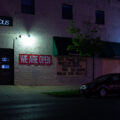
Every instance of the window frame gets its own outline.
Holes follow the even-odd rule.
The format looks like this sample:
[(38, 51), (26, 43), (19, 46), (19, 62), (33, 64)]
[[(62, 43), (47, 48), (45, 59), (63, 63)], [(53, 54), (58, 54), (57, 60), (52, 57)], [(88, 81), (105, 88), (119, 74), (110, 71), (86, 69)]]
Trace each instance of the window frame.
[(21, 13), (25, 14), (29, 14), (34, 15), (35, 13), (35, 0), (32, 0), (31, 5), (29, 5), (22, 3), (22, 0), (21, 1)]
[(95, 15), (96, 19), (95, 23), (99, 25), (105, 25), (105, 12), (102, 10), (96, 10), (95, 14), (96, 16)]
[[(73, 20), (73, 6), (70, 4), (62, 4), (62, 19), (67, 20)], [(70, 11), (68, 11), (66, 9), (66, 12), (64, 7), (69, 7)], [(67, 13), (68, 12), (69, 12), (69, 15), (67, 16), (66, 17)]]

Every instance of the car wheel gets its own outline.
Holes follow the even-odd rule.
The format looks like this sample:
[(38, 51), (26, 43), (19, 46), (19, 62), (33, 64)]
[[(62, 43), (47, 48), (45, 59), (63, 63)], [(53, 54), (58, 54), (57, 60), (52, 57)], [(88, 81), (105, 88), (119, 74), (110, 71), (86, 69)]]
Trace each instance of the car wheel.
[(99, 95), (102, 97), (108, 96), (107, 95), (107, 90), (105, 88), (101, 88), (99, 91)]

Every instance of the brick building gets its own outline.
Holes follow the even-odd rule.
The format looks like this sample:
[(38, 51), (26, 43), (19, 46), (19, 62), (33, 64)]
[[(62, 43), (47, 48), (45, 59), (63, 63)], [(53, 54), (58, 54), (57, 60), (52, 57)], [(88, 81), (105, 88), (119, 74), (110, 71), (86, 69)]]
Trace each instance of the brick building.
[[(120, 27), (120, 21), (119, 23), (120, 15), (120, 1), (118, 0), (58, 0), (2, 0), (0, 6), (1, 10), (0, 11), (0, 80), (0, 84), (30, 85), (61, 85), (65, 84), (68, 85), (72, 84), (77, 85), (75, 84), (80, 84), (87, 81), (92, 78), (92, 69), (91, 58), (79, 60), (82, 58), (75, 58), (75, 56), (70, 56), (65, 58), (59, 54), (55, 57), (56, 51), (60, 54), (60, 50), (58, 50), (57, 41), (64, 41), (59, 44), (63, 44), (63, 49), (66, 42), (71, 36), (66, 32), (66, 28), (69, 27), (71, 19), (74, 19), (78, 27), (83, 28), (84, 23), (88, 22), (99, 25), (99, 29), (98, 33), (102, 40), (105, 41), (119, 43), (120, 39), (119, 35)], [(99, 71), (97, 68), (95, 76), (99, 76), (99, 75), (103, 74), (102, 60), (101, 62), (100, 59), (96, 58), (96, 63), (99, 68)], [(74, 68), (79, 65), (83, 68), (76, 67), (75, 71)], [(117, 52), (114, 56), (119, 55)], [(98, 66), (97, 62), (101, 63)], [(78, 62), (82, 60), (82, 63)]]

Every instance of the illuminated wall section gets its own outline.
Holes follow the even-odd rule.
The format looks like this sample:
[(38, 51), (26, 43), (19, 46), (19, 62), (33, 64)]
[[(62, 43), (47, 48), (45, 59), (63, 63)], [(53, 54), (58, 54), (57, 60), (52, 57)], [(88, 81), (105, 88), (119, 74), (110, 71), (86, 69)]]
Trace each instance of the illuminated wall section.
[[(35, 35), (35, 38), (32, 33), (31, 35), (30, 33), (30, 37), (21, 35), (21, 38), (19, 38), (19, 42), (17, 41), (16, 40), (15, 52), (16, 50), (15, 55), (16, 57), (15, 62), (16, 70), (15, 74), (16, 84), (36, 85), (54, 84), (56, 79), (55, 66), (55, 61), (54, 57), (52, 57), (52, 39), (51, 37), (41, 36), (43, 35), (39, 36)], [(23, 54), (40, 55), (50, 55), (52, 58), (52, 63), (53, 64), (47, 65), (22, 65), (18, 63), (18, 60), (19, 54)], [(21, 79), (24, 79), (24, 81), (21, 81)]]

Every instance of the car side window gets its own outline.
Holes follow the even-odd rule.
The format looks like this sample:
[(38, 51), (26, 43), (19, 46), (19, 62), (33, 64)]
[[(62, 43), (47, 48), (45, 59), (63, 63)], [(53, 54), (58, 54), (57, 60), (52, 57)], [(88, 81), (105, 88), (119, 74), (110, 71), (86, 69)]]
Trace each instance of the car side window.
[(100, 77), (95, 80), (96, 82), (100, 82), (104, 81), (108, 79), (108, 76), (104, 76)]
[(99, 81), (103, 81), (107, 79), (107, 77), (102, 77), (104, 78), (100, 78)]
[(117, 81), (120, 80), (120, 76), (113, 76), (112, 79), (113, 81)]

